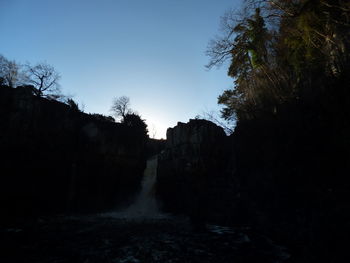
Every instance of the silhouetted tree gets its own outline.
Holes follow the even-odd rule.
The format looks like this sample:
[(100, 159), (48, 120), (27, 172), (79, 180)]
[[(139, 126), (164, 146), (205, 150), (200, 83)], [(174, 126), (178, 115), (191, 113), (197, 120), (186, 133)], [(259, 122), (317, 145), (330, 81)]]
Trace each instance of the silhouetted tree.
[[(222, 21), (222, 36), (210, 42), (207, 54), (211, 58), (208, 67), (219, 66), (225, 62), (229, 62), (228, 75), (233, 78), (234, 87), (224, 91), (218, 98), (218, 103), (224, 106), (221, 112), (224, 119), (250, 119), (267, 114), (276, 114), (278, 105), (292, 100), (299, 99), (301, 95), (312, 94), (307, 91), (312, 89), (312, 83), (320, 79), (336, 79), (343, 73), (350, 61), (350, 26), (349, 22), (350, 12), (350, 2), (326, 0), (322, 1), (304, 0), (289, 1), (285, 0), (247, 0), (243, 15), (237, 16), (232, 12), (228, 12)], [(315, 92), (321, 92), (321, 90), (313, 90), (315, 98)]]
[(26, 82), (34, 86), (36, 95), (41, 97), (42, 96), (48, 97), (56, 99), (60, 96), (60, 87), (58, 82), (60, 78), (60, 76), (52, 66), (48, 64), (44, 63), (40, 63), (33, 66), (29, 64), (26, 65)]
[(80, 110), (78, 105), (79, 104), (75, 102), (72, 98), (68, 98), (66, 102), (67, 105), (74, 111), (75, 111), (79, 112)]
[(1, 77), (3, 83), (1, 84), (9, 86), (13, 88), (17, 86), (20, 76), (20, 65), (18, 64), (14, 61), (10, 61), (4, 57), (5, 56), (0, 55), (0, 79)]
[(94, 113), (96, 114), (90, 114), (93, 118), (100, 121), (111, 122), (115, 122), (115, 119), (111, 116), (106, 116), (102, 114)]
[(219, 65), (225, 61), (230, 60), (230, 65), (228, 69), (228, 75), (234, 79), (235, 89), (226, 90), (218, 99), (219, 104), (223, 104), (225, 106), (222, 111), (222, 115), (225, 119), (229, 120), (235, 116), (251, 115), (251, 109), (257, 108), (266, 103), (266, 96), (270, 99), (274, 98), (273, 92), (278, 81), (270, 69), (270, 61), (268, 61), (268, 48), (271, 37), (267, 29), (259, 8), (255, 8), (257, 9), (250, 15), (241, 19), (234, 19), (232, 13), (223, 18), (224, 30), (224, 36), (211, 42), (207, 54), (212, 58), (207, 67)]
[(234, 126), (230, 121), (221, 119), (219, 115), (216, 111), (206, 111), (201, 114), (202, 115), (198, 115), (194, 118), (197, 119), (204, 119), (210, 121), (223, 128), (226, 134), (229, 135), (233, 133), (234, 131)]
[(122, 121), (123, 122), (128, 114), (132, 114), (133, 112), (130, 107), (130, 101), (129, 97), (125, 96), (120, 96), (122, 97), (118, 97), (114, 98), (110, 111), (112, 112), (115, 118)]
[(148, 132), (147, 127), (147, 123), (146, 125), (145, 120), (142, 119), (141, 116), (135, 113), (130, 113), (126, 114), (121, 123), (136, 130), (143, 133), (146, 136)]

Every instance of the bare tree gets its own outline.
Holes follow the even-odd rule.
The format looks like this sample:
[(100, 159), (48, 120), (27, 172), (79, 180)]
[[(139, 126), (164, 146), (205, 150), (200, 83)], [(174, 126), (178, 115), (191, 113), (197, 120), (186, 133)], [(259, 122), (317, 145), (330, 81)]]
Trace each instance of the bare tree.
[(129, 97), (125, 96), (120, 96), (122, 97), (118, 97), (114, 98), (110, 111), (111, 111), (116, 119), (123, 121), (128, 114), (132, 114), (133, 112), (130, 107), (130, 101)]
[(235, 125), (236, 125), (236, 121), (232, 121), (223, 120), (223, 118), (219, 116), (219, 115), (216, 111), (212, 111), (206, 110), (200, 115), (198, 115), (197, 114), (196, 119), (204, 119), (210, 121), (223, 128), (225, 132), (227, 135), (231, 135), (234, 131)]
[(33, 85), (35, 89), (35, 93), (37, 96), (54, 97), (52, 98), (60, 97), (60, 87), (58, 82), (60, 78), (60, 76), (52, 66), (46, 63), (40, 63), (33, 66), (29, 64), (26, 65), (26, 71), (27, 83)]
[(20, 75), (20, 65), (18, 64), (14, 61), (10, 61), (4, 57), (5, 56), (0, 55), (0, 79), (1, 77), (3, 83), (2, 84), (12, 87), (16, 87), (18, 83)]

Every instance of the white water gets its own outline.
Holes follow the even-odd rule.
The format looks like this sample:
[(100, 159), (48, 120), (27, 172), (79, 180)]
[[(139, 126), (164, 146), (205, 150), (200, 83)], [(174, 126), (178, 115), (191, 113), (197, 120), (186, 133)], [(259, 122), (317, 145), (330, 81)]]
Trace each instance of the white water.
[(157, 202), (155, 196), (155, 191), (157, 171), (157, 167), (158, 161), (157, 157), (153, 157), (147, 161), (147, 166), (144, 172), (141, 191), (134, 204), (129, 207), (126, 212), (131, 215), (136, 217), (140, 216), (141, 217), (149, 217), (158, 214), (158, 209)]
[(101, 216), (104, 216), (118, 218), (133, 219), (156, 218), (163, 218), (168, 216), (160, 213), (155, 196), (155, 191), (157, 175), (157, 171), (158, 159), (156, 155), (147, 160), (147, 165), (145, 169), (141, 186), (141, 190), (136, 199), (134, 203), (124, 211), (116, 212), (106, 213)]

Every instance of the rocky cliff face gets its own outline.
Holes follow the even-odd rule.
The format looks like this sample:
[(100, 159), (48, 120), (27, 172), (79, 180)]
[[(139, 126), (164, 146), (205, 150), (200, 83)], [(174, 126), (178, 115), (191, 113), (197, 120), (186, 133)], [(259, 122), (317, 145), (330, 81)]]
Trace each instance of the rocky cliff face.
[(187, 123), (179, 123), (173, 128), (167, 129), (167, 137), (165, 150), (159, 155), (158, 170), (157, 193), (159, 198), (163, 203), (163, 209), (180, 213), (184, 213), (196, 218), (219, 217), (224, 215), (231, 205), (228, 200), (232, 200), (232, 188), (234, 187), (232, 173), (233, 169), (227, 168), (234, 166), (232, 147), (232, 141), (225, 134), (222, 128), (206, 120), (191, 120)]
[(278, 114), (263, 119), (239, 122), (234, 133), (237, 166), (236, 177), (239, 182), (240, 206), (235, 213), (243, 216), (246, 221), (261, 231), (289, 247), (295, 254), (299, 253), (311, 259), (307, 262), (331, 262), (334, 255), (346, 251), (343, 244), (349, 244), (349, 236), (344, 234), (350, 232), (349, 225), (344, 219), (350, 216), (349, 203), (345, 200), (349, 199), (349, 155), (348, 137), (343, 131), (349, 131), (349, 121), (338, 122), (338, 114), (324, 112), (324, 108), (313, 105), (310, 111), (310, 104), (305, 106), (296, 101), (294, 104), (285, 105), (279, 109)]
[(72, 109), (67, 105), (59, 102), (33, 96), (28, 88), (18, 88), (0, 87), (0, 124), (1, 176), (0, 203), (6, 215), (23, 215), (69, 211), (94, 211), (113, 207), (127, 200), (138, 188), (145, 165), (145, 157), (146, 135), (137, 130), (120, 124), (95, 118), (96, 117)]
[[(157, 192), (159, 198), (162, 202), (165, 210), (189, 215), (195, 221), (215, 221), (225, 224), (241, 224), (248, 225), (290, 248), (292, 254), (308, 258), (313, 258), (313, 262), (319, 262), (324, 258), (334, 258), (334, 254), (347, 252), (344, 244), (349, 244), (349, 216), (349, 181), (348, 177), (349, 159), (348, 135), (343, 135), (332, 121), (337, 116), (323, 115), (316, 111), (311, 112), (297, 104), (280, 109), (279, 114), (259, 120), (239, 122), (233, 135), (226, 137), (222, 129), (207, 121), (201, 120), (191, 120), (187, 124), (181, 123), (167, 132), (166, 148), (159, 157)], [(344, 122), (341, 132), (350, 130), (348, 122)], [(320, 121), (320, 115), (326, 120)]]

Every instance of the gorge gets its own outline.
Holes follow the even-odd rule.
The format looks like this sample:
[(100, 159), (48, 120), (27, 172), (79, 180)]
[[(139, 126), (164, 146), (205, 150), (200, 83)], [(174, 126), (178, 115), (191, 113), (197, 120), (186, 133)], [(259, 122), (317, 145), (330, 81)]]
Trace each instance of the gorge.
[[(343, 139), (330, 123), (315, 121), (316, 111), (310, 116), (297, 102), (275, 108), (277, 113), (262, 120), (240, 121), (232, 135), (227, 136), (221, 127), (207, 120), (193, 119), (168, 129), (166, 141), (151, 140), (141, 130), (72, 109), (66, 104), (34, 96), (23, 87), (13, 88), (2, 86), (0, 90), (0, 113), (1, 121), (0, 140), (3, 170), (0, 199), (4, 214), (1, 218), (1, 231), (6, 253), (0, 254), (1, 262), (25, 262), (29, 258), (31, 262), (87, 262), (100, 262), (101, 257), (107, 262), (179, 262), (189, 258), (194, 262), (231, 262), (232, 258), (244, 262), (299, 262), (304, 258), (316, 261), (338, 257), (344, 258), (348, 236), (348, 206), (347, 202), (348, 186), (346, 178), (348, 149), (344, 148)], [(332, 119), (334, 113), (322, 114), (322, 118)], [(347, 131), (349, 127), (345, 121), (341, 130)], [(41, 254), (42, 246), (47, 248), (47, 255)]]

